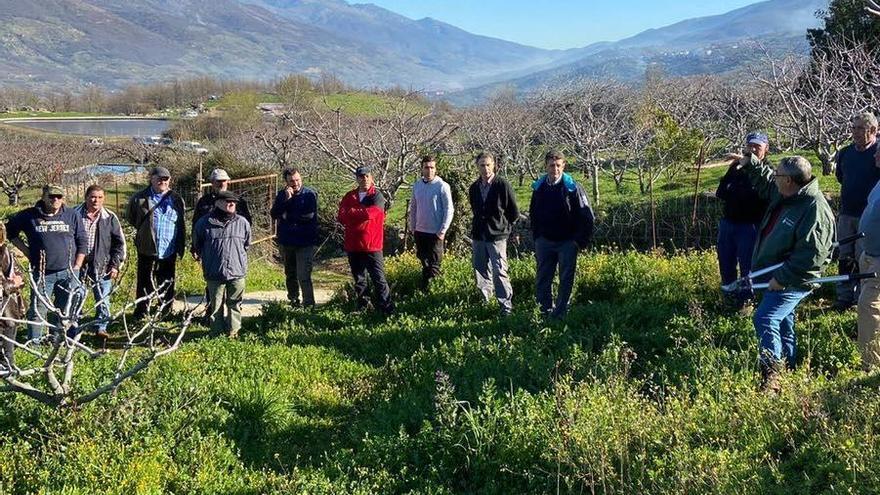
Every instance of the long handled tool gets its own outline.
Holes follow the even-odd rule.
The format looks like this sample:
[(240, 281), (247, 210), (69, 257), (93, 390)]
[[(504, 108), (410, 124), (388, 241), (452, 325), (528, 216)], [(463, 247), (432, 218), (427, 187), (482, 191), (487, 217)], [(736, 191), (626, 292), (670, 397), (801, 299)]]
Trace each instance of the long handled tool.
[[(810, 280), (804, 283), (809, 285), (814, 284), (835, 283), (839, 282), (856, 281), (873, 278), (877, 278), (878, 274), (875, 272), (870, 272), (866, 273), (852, 274), (823, 277)], [(751, 288), (757, 290), (765, 289), (769, 288), (769, 282), (753, 284), (752, 283)]]
[[(732, 292), (740, 290), (755, 289), (763, 289), (767, 288), (767, 284), (754, 284), (753, 280), (764, 275), (771, 273), (784, 265), (784, 261), (762, 269), (750, 272), (747, 276), (734, 281), (721, 287), (723, 292)], [(841, 239), (833, 244), (834, 248), (851, 243), (865, 237), (865, 233), (861, 232), (851, 236)], [(836, 277), (827, 277), (817, 280), (810, 283), (820, 283), (831, 282), (831, 280), (824, 280)], [(855, 279), (839, 278), (836, 282), (852, 280), (861, 280)], [(853, 275), (839, 275), (839, 277), (855, 276)], [(865, 278), (873, 278), (871, 277), (862, 277)]]

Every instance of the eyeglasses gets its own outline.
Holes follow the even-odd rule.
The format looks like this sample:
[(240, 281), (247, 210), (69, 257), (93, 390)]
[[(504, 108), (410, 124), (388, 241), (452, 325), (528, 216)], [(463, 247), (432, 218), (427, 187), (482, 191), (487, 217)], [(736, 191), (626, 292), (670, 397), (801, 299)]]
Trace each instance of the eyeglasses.
[(169, 181), (170, 179), (170, 177), (155, 177), (158, 181), (163, 182)]
[(63, 195), (48, 195), (49, 199), (55, 200), (59, 200), (63, 199)]

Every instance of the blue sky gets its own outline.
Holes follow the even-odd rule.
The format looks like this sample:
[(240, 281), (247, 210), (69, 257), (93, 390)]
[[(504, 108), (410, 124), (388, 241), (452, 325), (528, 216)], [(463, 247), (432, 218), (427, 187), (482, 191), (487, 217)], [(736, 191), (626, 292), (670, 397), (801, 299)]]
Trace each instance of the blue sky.
[(756, 2), (756, 0), (560, 0), (348, 0), (352, 3), (372, 3), (414, 19), (430, 17), (446, 22), (471, 32), (544, 48), (571, 48), (584, 46), (597, 41), (613, 41), (633, 35), (646, 29), (660, 27), (689, 18), (723, 13)]

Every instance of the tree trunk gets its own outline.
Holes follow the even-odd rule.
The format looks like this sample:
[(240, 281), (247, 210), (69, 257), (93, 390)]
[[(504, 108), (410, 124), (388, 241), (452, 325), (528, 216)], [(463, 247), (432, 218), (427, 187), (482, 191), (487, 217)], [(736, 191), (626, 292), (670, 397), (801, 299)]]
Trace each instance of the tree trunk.
[(590, 166), (591, 173), (592, 193), (594, 206), (598, 206), (600, 201), (599, 192), (599, 167), (598, 163), (593, 162)]

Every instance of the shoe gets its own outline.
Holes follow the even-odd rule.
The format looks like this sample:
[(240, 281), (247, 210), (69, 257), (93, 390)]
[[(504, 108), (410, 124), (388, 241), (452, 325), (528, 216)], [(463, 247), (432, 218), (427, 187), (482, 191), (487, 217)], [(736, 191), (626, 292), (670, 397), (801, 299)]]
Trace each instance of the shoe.
[(100, 339), (101, 339), (105, 340), (109, 338), (109, 334), (107, 333), (106, 329), (98, 329), (94, 335)]
[(511, 308), (501, 308), (499, 312), (500, 317), (504, 318), (509, 316), (513, 313)]
[(751, 304), (746, 304), (737, 309), (736, 314), (740, 316), (746, 317), (751, 316), (752, 313), (754, 308)]

